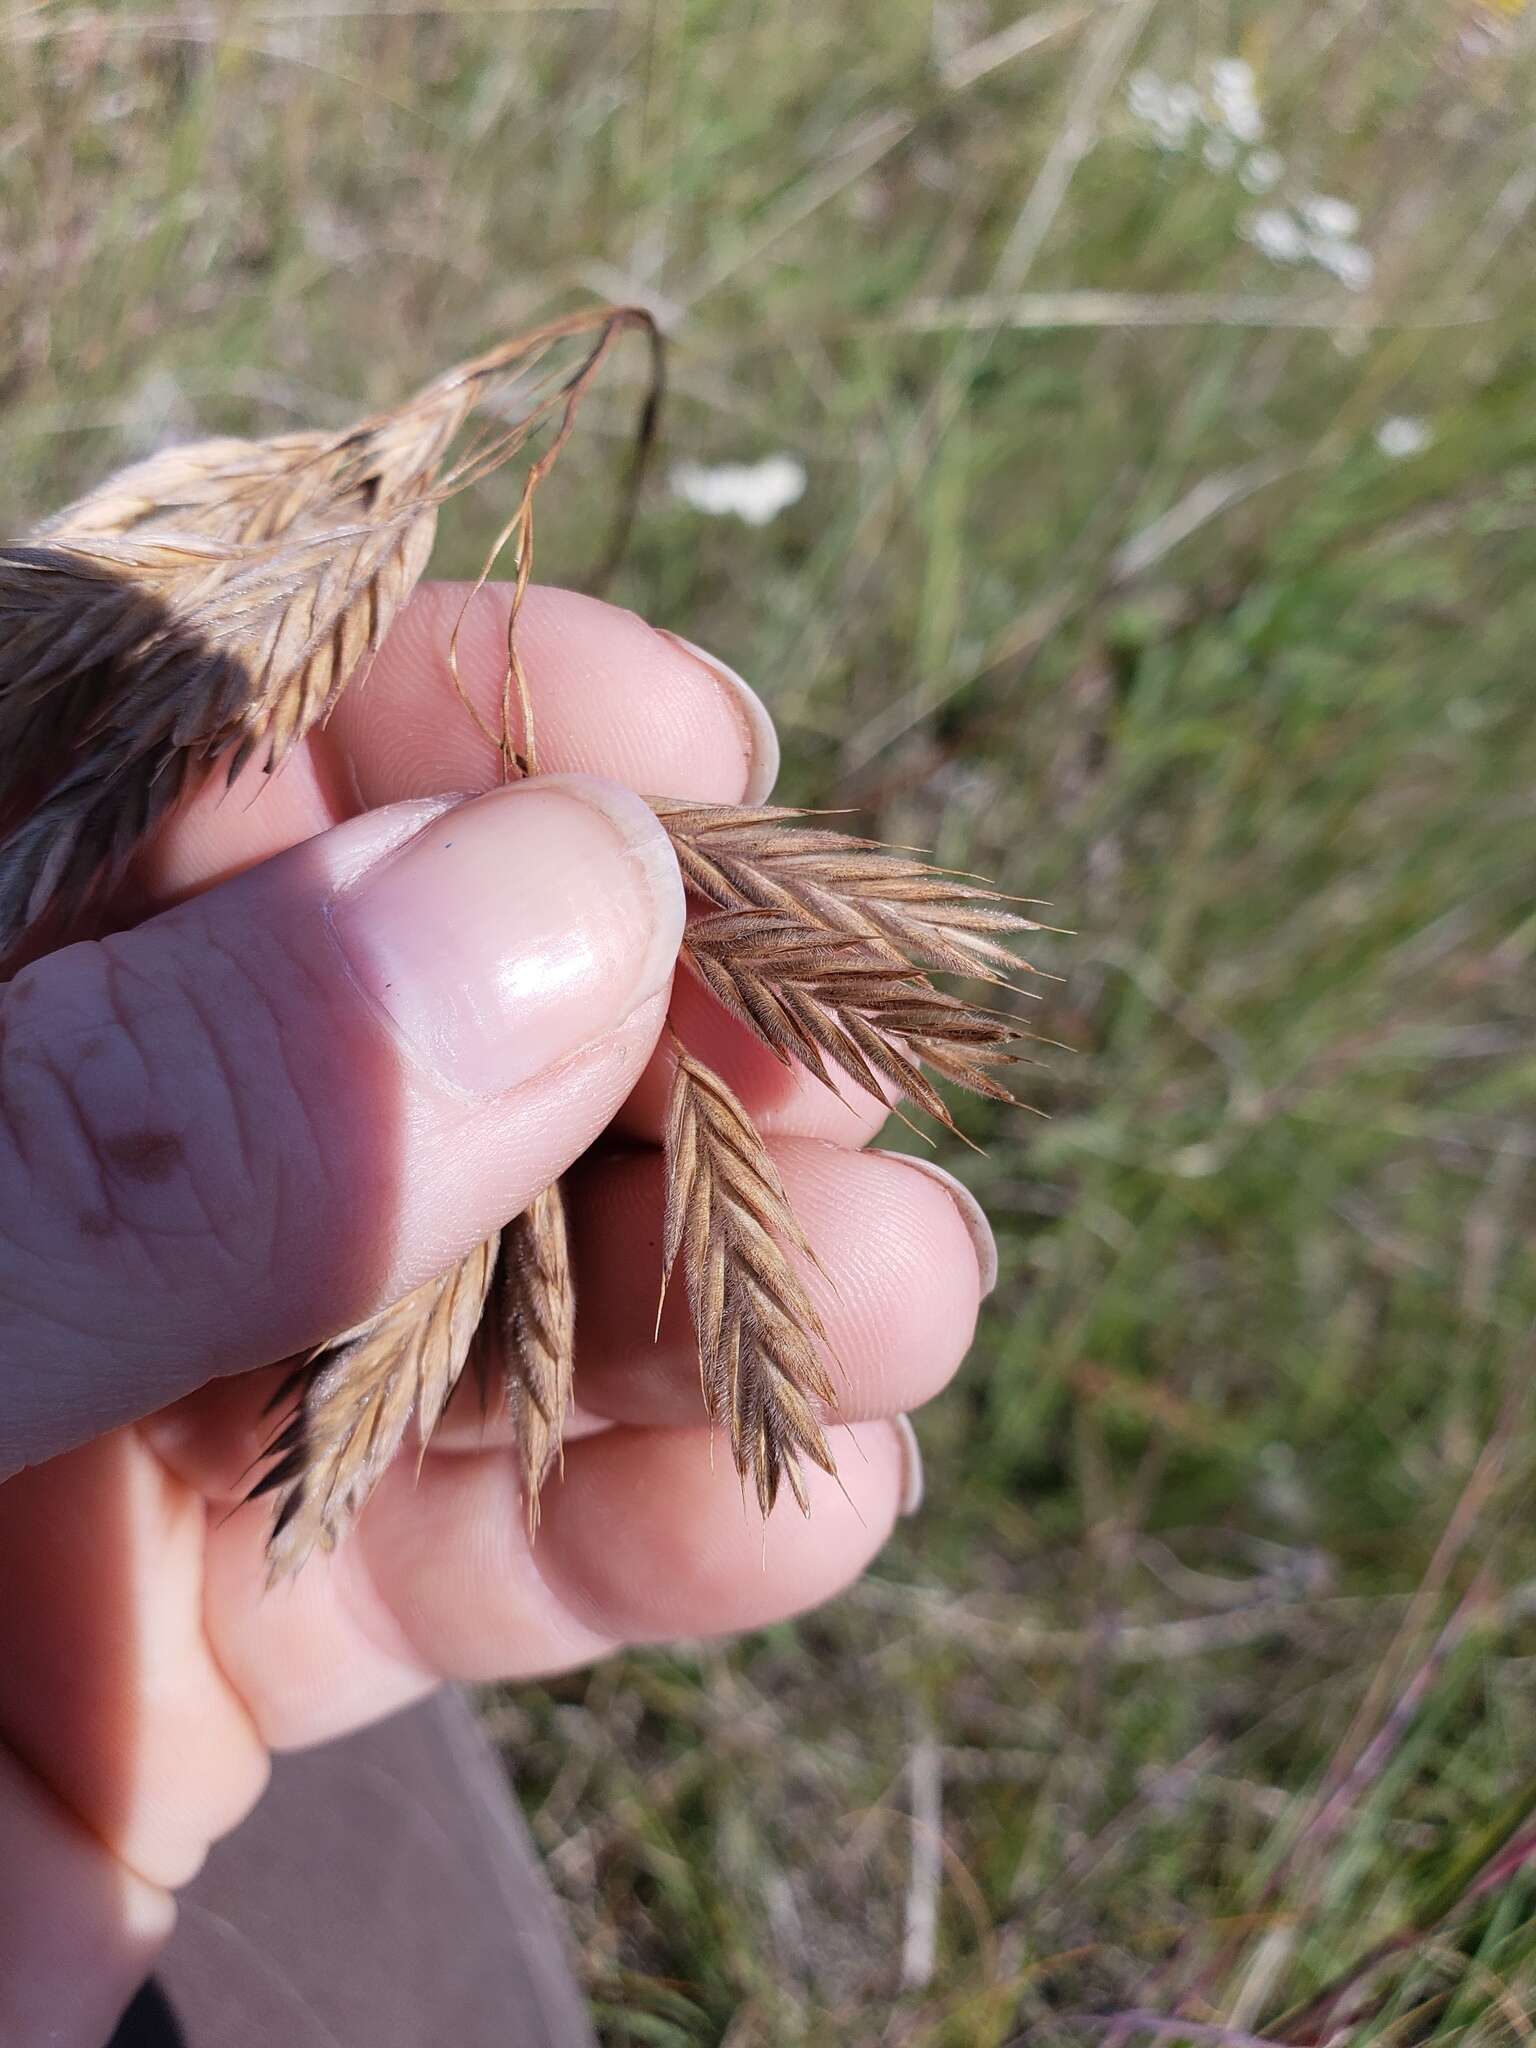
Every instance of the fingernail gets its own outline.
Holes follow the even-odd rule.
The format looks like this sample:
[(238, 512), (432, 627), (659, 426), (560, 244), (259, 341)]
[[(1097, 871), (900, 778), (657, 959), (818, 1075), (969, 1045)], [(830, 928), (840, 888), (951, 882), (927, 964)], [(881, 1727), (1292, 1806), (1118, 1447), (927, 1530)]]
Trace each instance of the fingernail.
[(892, 1418), (891, 1424), (896, 1434), (900, 1449), (900, 1491), (897, 1513), (903, 1518), (910, 1518), (916, 1515), (923, 1503), (925, 1489), (923, 1459), (918, 1437), (909, 1416), (902, 1414)]
[(742, 726), (747, 763), (747, 776), (742, 801), (750, 805), (764, 802), (774, 787), (780, 766), (780, 746), (773, 720), (761, 699), (738, 673), (691, 641), (666, 629), (659, 629), (666, 638), (707, 669), (723, 687)]
[(944, 1187), (951, 1197), (974, 1247), (978, 1268), (981, 1298), (985, 1299), (994, 1289), (998, 1276), (998, 1255), (995, 1237), (986, 1215), (974, 1194), (953, 1174), (929, 1159), (902, 1153), (893, 1155), (910, 1167), (925, 1174)]
[(458, 1091), (496, 1095), (531, 1078), (616, 1029), (668, 981), (682, 936), (685, 905), (680, 877), (664, 832), (642, 800), (615, 785), (580, 776), (554, 776), (510, 786), (448, 810), (336, 898), (330, 910), (332, 927), (356, 981), (387, 1018), (414, 1057)]

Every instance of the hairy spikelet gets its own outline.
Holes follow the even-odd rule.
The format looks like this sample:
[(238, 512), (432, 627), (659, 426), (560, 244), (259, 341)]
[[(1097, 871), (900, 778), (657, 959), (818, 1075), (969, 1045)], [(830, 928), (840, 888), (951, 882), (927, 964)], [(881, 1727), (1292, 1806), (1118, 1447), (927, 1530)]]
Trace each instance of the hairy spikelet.
[[(211, 441), (162, 452), (128, 469), (18, 543), (0, 549), (0, 820), (40, 804), (43, 817), (0, 838), (0, 959), (13, 952), (32, 924), (70, 919), (118, 881), (133, 835), (151, 827), (194, 778), (216, 763), (230, 776), (254, 756), (276, 769), (368, 659), (427, 564), (439, 502), (512, 457), (540, 424), (553, 422), (552, 442), (530, 469), (510, 532), (519, 552), (519, 596), (527, 578), (532, 492), (564, 444), (578, 399), (620, 332), (650, 320), (630, 308), (564, 319), (459, 366), (399, 406), (336, 434), (296, 433), (261, 442)], [(446, 467), (454, 438), (489, 389), (530, 373), (556, 344), (591, 331), (597, 335), (575, 372), (525, 393), (524, 409)]]
[(329, 708), (352, 671), (372, 654), (430, 554), (435, 511), (427, 504), (372, 523), (257, 546), (202, 540), (111, 539), (0, 550), (0, 644), (5, 650), (0, 706), (0, 804), (20, 796), (40, 739), (61, 749), (70, 735), (76, 760), (0, 848), (0, 957), (12, 950), (28, 928), (54, 911), (70, 916), (118, 880), (137, 842), (198, 770), (219, 762), (231, 776), (257, 751), (274, 768)]
[(1007, 1019), (935, 988), (925, 975), (911, 966), (893, 964), (888, 947), (856, 936), (835, 933), (778, 912), (725, 912), (696, 919), (689, 927), (683, 956), (723, 1006), (783, 1060), (796, 1059), (824, 1084), (831, 1085), (828, 1060), (869, 1093), (880, 1094), (882, 1081), (949, 1128), (954, 1126), (948, 1108), (917, 1063), (926, 1061), (959, 1085), (995, 1101), (1014, 1102), (1011, 1092), (987, 1070), (1017, 1060), (1010, 1047), (1020, 1034)]
[(571, 1400), (574, 1370), (575, 1302), (564, 1199), (555, 1183), (503, 1231), (485, 1331), (487, 1350), (500, 1367), (521, 1463), (530, 1532), (537, 1529), (540, 1489), (559, 1456)]
[(876, 842), (799, 823), (806, 813), (783, 807), (742, 808), (653, 798), (653, 806), (670, 833), (687, 885), (696, 895), (724, 910), (765, 910), (818, 927), (862, 937), (883, 948), (889, 962), (996, 980), (1028, 967), (1009, 950), (1008, 938), (1042, 927), (1009, 907), (1010, 899), (970, 878), (935, 868)]
[(401, 1445), (413, 1418), (423, 1444), (434, 1430), (468, 1358), (486, 1302), (499, 1243), (491, 1237), (451, 1271), (417, 1289), (384, 1312), (335, 1339), (303, 1360), (280, 1391), (275, 1406), (292, 1400), (292, 1411), (271, 1445), (272, 1465), (253, 1489), (253, 1497), (271, 1495), (277, 1505), (267, 1553), (274, 1581), (294, 1574), (317, 1547), (328, 1551), (358, 1512)]
[(669, 1282), (680, 1257), (698, 1345), (704, 1402), (711, 1421), (728, 1429), (738, 1473), (752, 1479), (762, 1513), (771, 1511), (783, 1480), (804, 1509), (809, 1504), (799, 1463), (803, 1456), (831, 1474), (835, 1465), (813, 1402), (833, 1406), (836, 1393), (818, 1347), (826, 1340), (821, 1321), (788, 1253), (814, 1258), (788, 1202), (776, 1169), (739, 1099), (707, 1068), (678, 1046), (665, 1135), (666, 1201), (663, 1231), (663, 1285)]
[(32, 540), (66, 545), (97, 538), (122, 538), (142, 531), (181, 532), (254, 544), (291, 530), (332, 494), (335, 436), (321, 432), (300, 432), (257, 441), (224, 438), (170, 447), (126, 468), (33, 530)]

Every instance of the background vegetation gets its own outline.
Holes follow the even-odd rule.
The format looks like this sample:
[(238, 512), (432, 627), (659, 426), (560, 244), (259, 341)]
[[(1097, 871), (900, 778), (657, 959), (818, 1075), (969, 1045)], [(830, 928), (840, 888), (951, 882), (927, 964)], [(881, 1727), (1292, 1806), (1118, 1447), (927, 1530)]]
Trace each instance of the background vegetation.
[[(1032, 1082), (1049, 1122), (963, 1111), (988, 1156), (964, 1164), (1000, 1226), (1004, 1274), (962, 1384), (923, 1421), (930, 1498), (860, 1591), (817, 1619), (737, 1645), (634, 1658), (554, 1689), (491, 1702), (614, 2044), (1000, 2048), (1005, 2043), (1536, 2041), (1536, 1543), (1531, 1532), (1536, 890), (1536, 240), (1536, 39), (1519, 13), (1440, 0), (1041, 0), (573, 0), (542, 6), (13, 4), (0, 27), (0, 407), (12, 528), (126, 457), (184, 433), (340, 421), (494, 337), (595, 294), (647, 300), (676, 336), (669, 460), (800, 459), (805, 497), (767, 526), (704, 517), (657, 483), (621, 595), (737, 663), (778, 712), (794, 796), (862, 808), (880, 832), (1049, 899), (1077, 936), (1044, 944), (1040, 1030), (1065, 1043)], [(621, 373), (543, 505), (542, 574), (574, 581), (627, 417)], [(472, 572), (504, 501), (498, 486), (460, 507), (438, 563)]]

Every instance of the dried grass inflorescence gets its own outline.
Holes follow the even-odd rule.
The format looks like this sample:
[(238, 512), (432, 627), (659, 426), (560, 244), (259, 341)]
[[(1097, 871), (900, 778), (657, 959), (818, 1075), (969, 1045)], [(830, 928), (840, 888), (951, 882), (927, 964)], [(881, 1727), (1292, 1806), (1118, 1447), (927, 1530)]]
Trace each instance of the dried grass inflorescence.
[[(230, 779), (254, 758), (273, 772), (365, 669), (428, 561), (440, 504), (540, 442), (490, 561), (511, 550), (514, 624), (531, 569), (534, 493), (564, 447), (581, 400), (622, 334), (638, 327), (653, 341), (653, 372), (624, 517), (637, 491), (661, 390), (659, 345), (645, 313), (615, 307), (560, 320), (459, 366), (406, 401), (349, 429), (173, 447), (125, 470), (0, 554), (0, 955), (64, 932), (119, 888), (142, 841), (187, 791), (215, 771)], [(985, 885), (777, 808), (702, 805), (654, 797), (694, 903), (684, 962), (735, 1018), (785, 1062), (906, 1101), (953, 1128), (932, 1075), (1001, 1102), (1014, 1099), (1000, 1078), (1021, 1034), (1003, 1013), (936, 988), (934, 970), (1007, 986), (1013, 936), (1036, 926)], [(344, 1531), (413, 1427), (424, 1445), (467, 1366), (507, 1407), (520, 1447), (532, 1528), (542, 1485), (558, 1459), (575, 1371), (575, 1303), (564, 1201), (557, 1187), (447, 1273), (293, 1363), (258, 1493), (276, 1503), (268, 1554), (279, 1578)], [(667, 1124), (663, 1286), (680, 1263), (698, 1342), (704, 1403), (766, 1515), (784, 1482), (804, 1507), (803, 1459), (834, 1471), (824, 1426), (837, 1401), (822, 1325), (801, 1274), (813, 1258), (749, 1113), (719, 1078), (677, 1043)], [(511, 631), (498, 742), (508, 776), (537, 769), (532, 716)]]

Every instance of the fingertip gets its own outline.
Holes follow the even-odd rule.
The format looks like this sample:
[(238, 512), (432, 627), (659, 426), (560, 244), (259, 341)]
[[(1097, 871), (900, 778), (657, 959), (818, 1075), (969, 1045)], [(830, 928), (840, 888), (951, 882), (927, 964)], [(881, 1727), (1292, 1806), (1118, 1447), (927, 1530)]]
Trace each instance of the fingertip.
[[(975, 1330), (981, 1280), (977, 1248), (951, 1190), (898, 1155), (879, 1151), (853, 1152), (821, 1141), (775, 1138), (768, 1145), (793, 1211), (815, 1252), (816, 1265), (798, 1260), (802, 1278), (824, 1324), (840, 1415), (859, 1419), (889, 1416), (921, 1406), (940, 1392), (960, 1366)], [(626, 1424), (689, 1426), (701, 1416), (696, 1344), (683, 1291), (669, 1289), (658, 1332), (655, 1314), (660, 1277), (659, 1228), (664, 1196), (662, 1160), (654, 1152), (593, 1158), (573, 1179), (571, 1212), (579, 1300), (580, 1388), (588, 1408)], [(615, 1256), (615, 1246), (634, 1247), (629, 1255)]]
[(582, 1443), (568, 1459), (565, 1483), (546, 1489), (539, 1552), (541, 1568), (566, 1608), (595, 1631), (633, 1643), (738, 1632), (782, 1620), (822, 1603), (854, 1580), (886, 1541), (894, 1525), (904, 1485), (900, 1444), (887, 1423), (855, 1424), (831, 1433), (837, 1476), (804, 1468), (810, 1511), (802, 1515), (787, 1487), (765, 1523), (747, 1496), (725, 1445), (706, 1430), (616, 1429)]
[(988, 1218), (974, 1193), (954, 1174), (934, 1160), (925, 1156), (893, 1151), (883, 1155), (899, 1162), (906, 1170), (922, 1175), (944, 1191), (951, 1201), (970, 1244), (976, 1262), (979, 1299), (984, 1300), (993, 1292), (998, 1279), (999, 1265), (997, 1242)]
[(738, 672), (688, 639), (665, 628), (657, 628), (660, 635), (705, 669), (720, 685), (742, 720), (744, 749), (747, 757), (747, 777), (740, 801), (749, 805), (764, 804), (776, 784), (780, 763), (780, 747), (776, 729), (765, 703)]
[[(735, 675), (631, 613), (575, 593), (536, 586), (527, 591), (517, 622), (517, 645), (534, 711), (539, 769), (600, 775), (645, 792), (735, 803), (777, 765), (761, 757), (773, 734), (761, 705), (752, 710)], [(502, 777), (497, 741), (502, 726), (511, 586), (434, 583), (420, 586), (397, 620), (365, 681), (342, 697), (327, 734), (362, 802), (371, 806), (447, 788), (486, 788)], [(525, 739), (513, 706), (513, 731)]]

